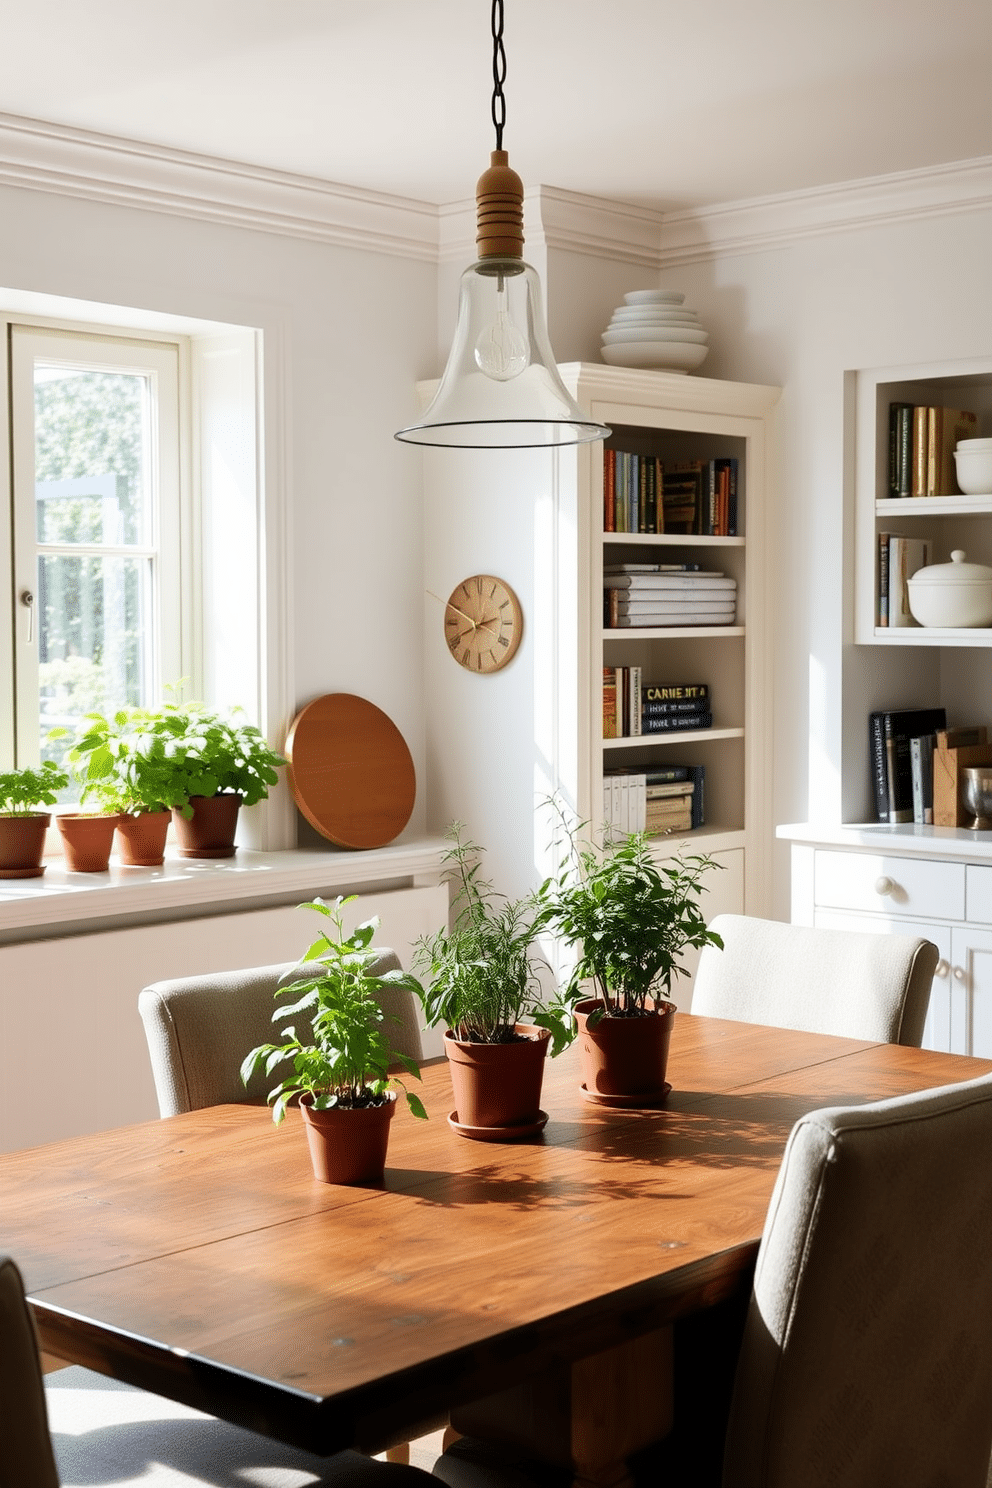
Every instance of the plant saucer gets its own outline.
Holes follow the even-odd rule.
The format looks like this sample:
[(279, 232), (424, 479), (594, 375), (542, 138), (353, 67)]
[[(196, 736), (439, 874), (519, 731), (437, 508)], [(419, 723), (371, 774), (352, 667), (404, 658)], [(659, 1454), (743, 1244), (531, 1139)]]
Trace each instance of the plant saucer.
[(487, 1142), (511, 1142), (535, 1135), (543, 1130), (549, 1118), (547, 1113), (541, 1110), (536, 1121), (532, 1122), (508, 1126), (482, 1127), (472, 1126), (459, 1122), (457, 1110), (450, 1112), (447, 1119), (451, 1129), (461, 1135), (470, 1139)]
[(608, 1107), (626, 1109), (648, 1109), (663, 1106), (673, 1087), (667, 1081), (658, 1091), (627, 1095), (613, 1095), (589, 1091), (584, 1083), (580, 1085), (580, 1091), (584, 1099), (593, 1104)]

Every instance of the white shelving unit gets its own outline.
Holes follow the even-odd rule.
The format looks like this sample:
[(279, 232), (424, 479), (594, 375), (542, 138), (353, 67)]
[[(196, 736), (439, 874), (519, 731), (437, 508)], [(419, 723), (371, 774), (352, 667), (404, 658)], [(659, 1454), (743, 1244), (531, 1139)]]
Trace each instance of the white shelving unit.
[(974, 647), (992, 644), (992, 629), (928, 630), (921, 627), (893, 628), (878, 627), (878, 535), (883, 532), (929, 538), (933, 544), (933, 562), (948, 562), (951, 550), (962, 548), (971, 562), (992, 563), (992, 494), (973, 496), (954, 494), (896, 500), (888, 496), (889, 406), (894, 402), (970, 409), (978, 415), (980, 434), (992, 432), (992, 359), (988, 360), (909, 367), (867, 369), (856, 372), (855, 631), (857, 643), (892, 646)]
[[(604, 769), (665, 763), (705, 765), (705, 825), (683, 837), (658, 838), (660, 852), (709, 852), (728, 872), (714, 876), (712, 909), (767, 913), (772, 826), (770, 811), (770, 588), (767, 578), (767, 457), (770, 417), (780, 392), (776, 388), (583, 364), (562, 369), (577, 401), (613, 431), (609, 443), (618, 449), (659, 456), (665, 461), (737, 457), (739, 476), (738, 537), (606, 533), (603, 529), (603, 446), (586, 446), (577, 462), (577, 522), (589, 540), (578, 545), (580, 631), (585, 632), (588, 681), (579, 691), (579, 811), (597, 826), (601, 820)], [(610, 630), (602, 624), (604, 563), (690, 561), (731, 574), (737, 581), (738, 610), (734, 626)], [(604, 666), (640, 665), (644, 685), (709, 683), (714, 723), (711, 729), (610, 740), (602, 738), (602, 678)]]

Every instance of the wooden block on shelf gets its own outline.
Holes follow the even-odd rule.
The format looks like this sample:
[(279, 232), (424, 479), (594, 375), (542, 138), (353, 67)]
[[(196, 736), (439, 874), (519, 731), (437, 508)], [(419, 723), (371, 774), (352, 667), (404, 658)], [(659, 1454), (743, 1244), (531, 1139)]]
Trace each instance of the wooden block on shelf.
[(937, 731), (937, 742), (933, 758), (934, 779), (933, 786), (933, 821), (936, 826), (963, 826), (969, 814), (963, 806), (961, 798), (961, 773), (967, 766), (992, 764), (992, 745), (987, 744), (987, 729), (983, 726)]

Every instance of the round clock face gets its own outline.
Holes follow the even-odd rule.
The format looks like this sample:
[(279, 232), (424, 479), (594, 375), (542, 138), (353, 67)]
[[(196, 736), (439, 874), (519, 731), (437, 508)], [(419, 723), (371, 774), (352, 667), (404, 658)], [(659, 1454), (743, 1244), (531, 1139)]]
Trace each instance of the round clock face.
[(512, 658), (520, 642), (522, 631), (522, 611), (516, 595), (505, 582), (491, 575), (473, 575), (456, 586), (445, 606), (444, 621), (445, 640), (454, 659), (468, 670), (483, 674), (499, 670)]

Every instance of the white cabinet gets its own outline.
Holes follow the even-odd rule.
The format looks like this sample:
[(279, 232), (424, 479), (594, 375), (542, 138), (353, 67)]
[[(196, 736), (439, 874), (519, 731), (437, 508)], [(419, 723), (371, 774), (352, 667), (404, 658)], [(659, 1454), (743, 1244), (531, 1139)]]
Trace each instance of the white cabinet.
[(777, 835), (792, 841), (793, 921), (820, 927), (921, 935), (937, 944), (940, 959), (934, 980), (923, 1046), (992, 1059), (992, 834), (945, 829), (902, 827), (823, 827), (805, 825), (780, 827)]
[[(770, 609), (772, 588), (766, 566), (770, 521), (767, 496), (769, 423), (780, 389), (699, 378), (583, 364), (561, 369), (578, 402), (613, 431), (607, 447), (643, 457), (657, 457), (669, 472), (676, 463), (728, 459), (737, 461), (737, 530), (734, 536), (604, 531), (604, 446), (585, 446), (576, 466), (576, 515), (586, 540), (578, 544), (578, 627), (585, 640), (586, 687), (580, 690), (576, 731), (580, 741), (579, 814), (598, 828), (603, 817), (603, 773), (623, 766), (636, 770), (669, 763), (705, 767), (705, 824), (684, 836), (658, 838), (659, 852), (689, 851), (711, 853), (728, 868), (711, 892), (722, 907), (758, 914), (767, 912), (770, 838)], [(734, 624), (621, 629), (603, 625), (603, 567), (621, 563), (692, 563), (733, 576), (738, 587)], [(603, 671), (619, 667), (640, 667), (642, 684), (665, 686), (707, 683), (711, 691), (712, 728), (603, 739)]]

